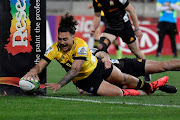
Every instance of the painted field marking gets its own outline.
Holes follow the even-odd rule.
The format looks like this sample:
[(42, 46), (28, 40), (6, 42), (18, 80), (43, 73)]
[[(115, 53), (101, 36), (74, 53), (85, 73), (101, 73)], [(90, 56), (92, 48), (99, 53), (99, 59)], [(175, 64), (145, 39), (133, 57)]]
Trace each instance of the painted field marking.
[(167, 107), (180, 108), (180, 106), (178, 105), (170, 105), (156, 104), (150, 104), (136, 103), (122, 102), (106, 102), (94, 100), (82, 99), (69, 98), (59, 97), (52, 97), (44, 96), (39, 98), (55, 99), (65, 100), (74, 101), (87, 102), (94, 103), (98, 103), (113, 104), (120, 104), (124, 105), (122, 104), (129, 105), (137, 105), (148, 106), (163, 107)]

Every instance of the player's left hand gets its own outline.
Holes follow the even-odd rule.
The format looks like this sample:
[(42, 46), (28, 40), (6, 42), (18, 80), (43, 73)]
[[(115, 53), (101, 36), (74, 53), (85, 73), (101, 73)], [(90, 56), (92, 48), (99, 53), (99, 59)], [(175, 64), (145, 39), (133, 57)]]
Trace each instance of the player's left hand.
[(56, 83), (45, 83), (47, 89), (48, 88), (55, 91), (52, 92), (54, 93), (61, 88), (60, 84)]
[(141, 31), (142, 30), (137, 30), (139, 31), (135, 31), (135, 33), (136, 37), (140, 40), (141, 39), (143, 35)]

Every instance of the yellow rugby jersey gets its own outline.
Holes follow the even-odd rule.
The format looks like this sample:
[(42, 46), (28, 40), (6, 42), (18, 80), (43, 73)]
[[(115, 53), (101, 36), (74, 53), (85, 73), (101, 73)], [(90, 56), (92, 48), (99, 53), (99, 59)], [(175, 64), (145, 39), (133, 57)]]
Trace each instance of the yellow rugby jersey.
[(63, 52), (58, 45), (58, 41), (53, 44), (52, 46), (47, 49), (44, 56), (50, 60), (51, 62), (54, 59), (56, 59), (68, 73), (69, 69), (70, 70), (75, 59), (86, 59), (86, 60), (83, 65), (78, 75), (72, 80), (74, 83), (87, 77), (93, 72), (97, 65), (97, 58), (93, 55), (92, 54), (89, 49), (87, 43), (83, 40), (79, 38), (75, 37), (74, 40), (74, 45), (73, 45), (71, 50), (67, 52)]

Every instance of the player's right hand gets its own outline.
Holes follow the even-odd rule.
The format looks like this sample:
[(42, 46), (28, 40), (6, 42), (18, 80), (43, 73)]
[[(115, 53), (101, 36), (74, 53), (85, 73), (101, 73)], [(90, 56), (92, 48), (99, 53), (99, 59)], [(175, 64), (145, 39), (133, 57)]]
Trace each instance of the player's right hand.
[(25, 77), (26, 81), (29, 76), (31, 81), (31, 77), (32, 78), (35, 80), (36, 77), (40, 82), (40, 80), (37, 73), (35, 69), (31, 69), (30, 71), (26, 73), (23, 77), (24, 79)]

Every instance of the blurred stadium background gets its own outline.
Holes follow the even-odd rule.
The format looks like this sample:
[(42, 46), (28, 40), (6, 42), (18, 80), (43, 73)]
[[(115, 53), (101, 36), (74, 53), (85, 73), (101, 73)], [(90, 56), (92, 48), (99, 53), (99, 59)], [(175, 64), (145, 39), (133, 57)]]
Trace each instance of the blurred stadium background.
[[(56, 32), (58, 25), (59, 20), (61, 15), (63, 15), (67, 12), (68, 12), (74, 15), (79, 22), (78, 28), (77, 31), (76, 36), (79, 37), (83, 38), (88, 44), (91, 49), (92, 44), (89, 33), (90, 28), (91, 28), (93, 16), (94, 13), (93, 9), (88, 9), (88, 4), (92, 4), (92, 0), (47, 0), (46, 10), (47, 12), (47, 43), (47, 47), (51, 45), (54, 41), (57, 41), (57, 34)], [(130, 0), (129, 2), (132, 4), (136, 11), (136, 13), (138, 17), (140, 25), (140, 27), (143, 33), (143, 38), (140, 42), (139, 40), (140, 49), (146, 54), (155, 55), (156, 49), (157, 49), (158, 37), (156, 27), (158, 19), (159, 14), (160, 13), (156, 11), (156, 0)], [(166, 41), (165, 43), (164, 41), (164, 46), (166, 46), (166, 49), (163, 49), (162, 52), (163, 55), (170, 55), (172, 54), (170, 41), (168, 36), (165, 37)], [(180, 49), (180, 12), (178, 12), (178, 34), (176, 37), (176, 41), (178, 49), (179, 51)], [(123, 54), (131, 54), (129, 50), (125, 44), (120, 40), (118, 40), (119, 46), (123, 52)], [(111, 50), (110, 54), (116, 54), (116, 52), (115, 48), (112, 44), (109, 49), (110, 52)]]
[[(77, 30), (76, 36), (79, 37), (83, 38), (88, 44), (91, 49), (92, 44), (89, 33), (90, 28), (91, 28), (93, 16), (94, 13), (93, 9), (88, 9), (88, 4), (92, 4), (92, 0), (47, 0), (46, 10), (47, 12), (47, 47), (49, 47), (53, 42), (57, 41), (57, 33), (56, 31), (58, 26), (59, 20), (61, 15), (63, 15), (67, 12), (68, 12), (74, 15), (79, 22), (79, 24)], [(136, 13), (138, 17), (140, 25), (140, 27), (143, 33), (143, 37), (141, 41), (139, 41), (139, 45), (141, 50), (147, 55), (155, 55), (157, 47), (158, 39), (158, 37), (156, 27), (158, 20), (159, 14), (160, 13), (156, 11), (156, 0), (130, 0), (128, 1), (132, 4), (136, 11)], [(171, 49), (171, 45), (168, 35), (164, 38), (166, 39), (163, 45), (167, 47), (163, 47), (162, 52), (163, 55), (171, 55), (172, 53)], [(178, 34), (176, 37), (176, 41), (178, 50), (180, 50), (180, 12), (178, 12), (178, 26), (177, 24), (178, 30)], [(120, 40), (118, 40), (119, 46), (123, 52), (123, 54), (131, 54), (129, 50), (125, 44)], [(111, 50), (110, 54), (116, 54), (115, 48), (112, 44), (109, 49)]]

